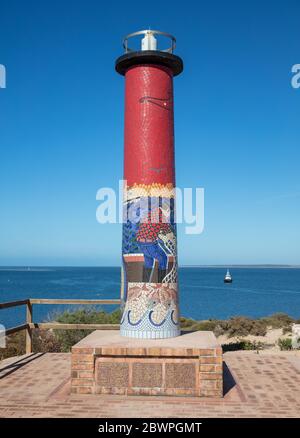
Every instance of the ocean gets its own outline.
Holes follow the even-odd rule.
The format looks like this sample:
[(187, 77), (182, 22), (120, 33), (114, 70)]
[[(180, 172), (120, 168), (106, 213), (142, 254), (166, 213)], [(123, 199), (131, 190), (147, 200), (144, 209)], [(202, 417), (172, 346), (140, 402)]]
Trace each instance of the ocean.
[[(227, 284), (223, 282), (226, 268), (220, 267), (182, 267), (179, 271), (179, 292), (181, 316), (197, 319), (208, 319), (213, 318), (224, 319), (234, 316), (240, 315), (252, 317), (261, 317), (277, 312), (284, 312), (296, 318), (300, 318), (300, 268), (252, 267), (232, 267), (230, 270), (233, 277), (233, 284)], [(120, 268), (114, 267), (91, 267), (73, 268), (69, 267), (29, 268), (0, 268), (0, 302), (10, 301), (31, 298), (63, 298), (92, 299), (119, 298), (120, 292)], [(33, 305), (33, 317), (35, 323), (53, 319), (58, 312), (77, 308), (69, 305)], [(0, 310), (0, 323), (8, 328), (23, 323), (25, 319), (25, 306)], [(116, 307), (110, 306), (103, 306), (104, 310), (111, 311)]]

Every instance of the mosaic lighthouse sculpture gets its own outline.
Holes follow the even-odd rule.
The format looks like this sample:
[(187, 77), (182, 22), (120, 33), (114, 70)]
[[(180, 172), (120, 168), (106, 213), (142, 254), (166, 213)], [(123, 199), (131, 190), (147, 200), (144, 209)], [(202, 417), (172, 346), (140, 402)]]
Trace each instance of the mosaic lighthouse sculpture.
[[(174, 337), (180, 335), (177, 276), (177, 252), (175, 210), (174, 123), (173, 100), (173, 77), (181, 73), (183, 69), (182, 59), (174, 54), (175, 40), (173, 36), (157, 31), (147, 30), (128, 35), (124, 40), (125, 54), (116, 60), (116, 71), (125, 77), (124, 189), (124, 211), (122, 249), (124, 288), (123, 311), (120, 328), (122, 336), (151, 339)], [(141, 50), (133, 50), (129, 48), (128, 41), (141, 37)], [(159, 50), (159, 44), (164, 37), (171, 39), (171, 47), (165, 50)]]

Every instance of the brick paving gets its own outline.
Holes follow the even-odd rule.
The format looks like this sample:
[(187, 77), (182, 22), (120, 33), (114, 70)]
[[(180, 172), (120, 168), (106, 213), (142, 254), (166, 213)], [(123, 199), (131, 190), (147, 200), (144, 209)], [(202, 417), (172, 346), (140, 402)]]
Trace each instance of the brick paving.
[(277, 353), (259, 352), (229, 352), (224, 355), (224, 390), (225, 394), (223, 399), (209, 399), (190, 397), (94, 395), (70, 394), (71, 354), (53, 353), (30, 355), (6, 360), (0, 363), (0, 417), (96, 417), (100, 418), (141, 417), (203, 417), (300, 417), (300, 355), (295, 352)]

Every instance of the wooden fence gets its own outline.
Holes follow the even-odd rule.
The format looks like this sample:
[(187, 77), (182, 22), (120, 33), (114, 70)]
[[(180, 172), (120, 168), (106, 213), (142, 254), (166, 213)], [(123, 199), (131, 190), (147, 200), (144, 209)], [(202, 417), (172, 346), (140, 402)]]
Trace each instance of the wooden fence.
[(81, 324), (73, 323), (75, 324), (55, 323), (57, 322), (49, 323), (37, 323), (33, 322), (33, 305), (38, 305), (42, 304), (51, 305), (57, 304), (70, 305), (121, 305), (121, 299), (111, 299), (99, 300), (87, 299), (83, 300), (79, 299), (38, 299), (29, 299), (10, 302), (0, 303), (0, 310), (8, 308), (26, 305), (26, 321), (23, 325), (16, 326), (6, 330), (6, 336), (26, 329), (26, 354), (32, 353), (32, 334), (34, 329), (62, 329), (67, 330), (90, 329), (110, 330), (119, 328), (119, 324)]

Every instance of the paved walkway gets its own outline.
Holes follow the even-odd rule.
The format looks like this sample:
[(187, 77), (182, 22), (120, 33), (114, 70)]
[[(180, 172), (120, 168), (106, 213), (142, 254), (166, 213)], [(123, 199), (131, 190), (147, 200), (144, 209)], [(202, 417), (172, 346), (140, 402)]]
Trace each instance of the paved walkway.
[(295, 352), (279, 353), (231, 352), (224, 354), (224, 365), (225, 395), (223, 399), (210, 399), (167, 397), (156, 397), (96, 395), (70, 395), (70, 354), (54, 353), (31, 355), (5, 360), (0, 363), (0, 417), (142, 417), (282, 417), (300, 417), (300, 354)]

